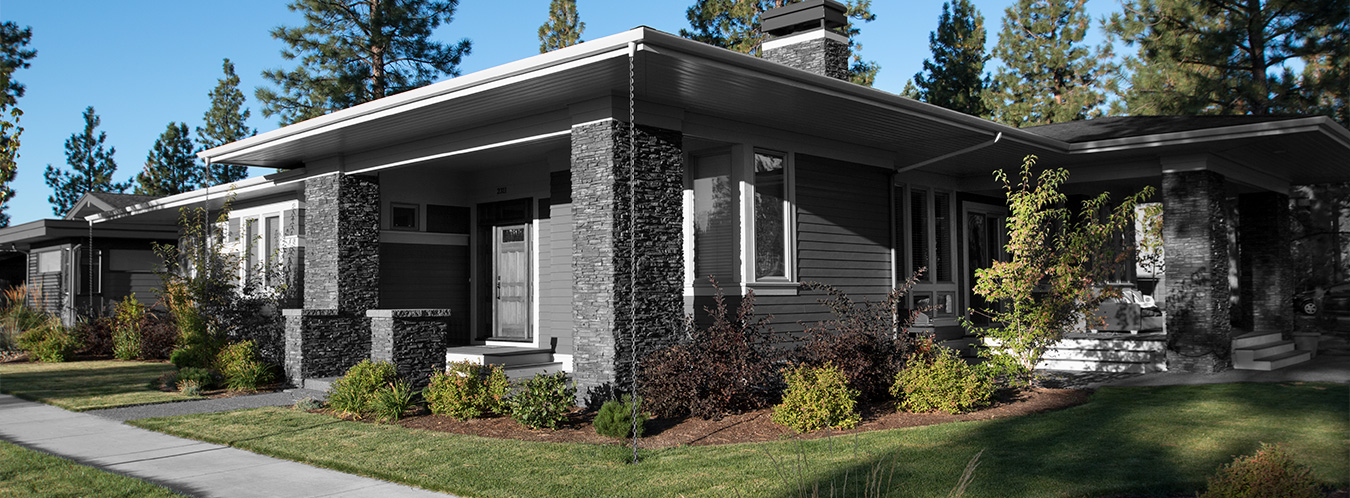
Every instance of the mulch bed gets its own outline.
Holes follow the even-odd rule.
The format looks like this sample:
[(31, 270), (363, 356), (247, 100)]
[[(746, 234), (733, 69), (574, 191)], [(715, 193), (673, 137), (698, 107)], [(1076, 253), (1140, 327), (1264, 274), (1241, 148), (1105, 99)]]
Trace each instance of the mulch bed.
[[(1003, 418), (1071, 407), (1085, 402), (1090, 394), (1087, 390), (1038, 388), (1024, 391), (1004, 393), (991, 407), (966, 414), (924, 413), (897, 412), (891, 402), (863, 405), (860, 410), (863, 420), (858, 428), (842, 431), (819, 431), (799, 436), (807, 439), (860, 432), (929, 425), (953, 422)], [(770, 419), (771, 410), (765, 409), (715, 420), (689, 419), (652, 419), (647, 423), (645, 435), (639, 441), (639, 447), (652, 449), (688, 445), (696, 446), (754, 442), (776, 441), (794, 435), (791, 430), (773, 423)], [(534, 430), (523, 426), (506, 416), (460, 421), (448, 416), (421, 414), (404, 418), (397, 423), (404, 427), (494, 438), (549, 442), (605, 444), (624, 444), (617, 440), (598, 435), (590, 423), (593, 415), (577, 410), (569, 415), (568, 421), (558, 430)]]

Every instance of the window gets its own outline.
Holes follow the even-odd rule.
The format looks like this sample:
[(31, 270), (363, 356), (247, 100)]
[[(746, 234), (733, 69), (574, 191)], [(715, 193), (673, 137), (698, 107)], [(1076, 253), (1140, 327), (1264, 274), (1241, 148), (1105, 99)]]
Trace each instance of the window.
[(790, 202), (788, 198), (787, 171), (787, 160), (783, 154), (756, 151), (754, 169), (753, 231), (754, 237), (754, 276), (757, 281), (790, 280), (789, 253)]
[(37, 269), (38, 273), (60, 272), (61, 256), (61, 251), (50, 251), (37, 253)]
[(955, 227), (953, 194), (925, 188), (897, 186), (894, 191), (897, 209), (894, 220), (897, 245), (906, 249), (907, 254), (897, 251), (895, 282), (903, 282), (919, 269), (926, 269), (911, 290), (912, 307), (925, 310), (929, 317), (951, 319), (956, 318), (959, 308), (955, 270)]
[(258, 238), (258, 220), (255, 218), (249, 218), (244, 221), (245, 228), (244, 233), (244, 240), (243, 244), (246, 255), (246, 266), (245, 271), (250, 283), (256, 282), (257, 273), (260, 268), (259, 261)]
[(281, 239), (280, 222), (280, 216), (270, 216), (265, 218), (264, 223), (264, 238), (263, 243), (265, 254), (266, 267), (263, 273), (265, 279), (270, 280), (266, 283), (273, 285), (277, 283), (270, 281), (277, 271), (277, 267), (279, 263), (280, 253), (279, 243)]
[(736, 231), (737, 223), (735, 207), (737, 193), (731, 178), (731, 155), (726, 153), (693, 157), (691, 170), (693, 198), (693, 213), (692, 218), (694, 245), (694, 285), (705, 284), (709, 275), (724, 284), (740, 280), (736, 268)]
[(391, 208), (390, 225), (391, 229), (402, 230), (418, 230), (418, 205), (414, 204), (408, 204), (392, 203)]

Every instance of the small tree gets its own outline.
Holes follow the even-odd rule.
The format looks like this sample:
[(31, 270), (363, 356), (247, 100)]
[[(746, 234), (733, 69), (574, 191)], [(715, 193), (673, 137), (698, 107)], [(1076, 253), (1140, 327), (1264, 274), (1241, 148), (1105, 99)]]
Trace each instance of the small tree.
[(285, 272), (284, 263), (256, 268), (245, 268), (246, 261), (228, 246), (223, 228), (228, 225), (231, 201), (227, 200), (213, 221), (205, 207), (183, 208), (180, 212), (180, 245), (158, 245), (154, 248), (165, 264), (161, 275), (164, 292), (163, 299), (179, 328), (180, 336), (179, 349), (189, 349), (203, 361), (209, 362), (214, 359), (215, 352), (227, 342), (254, 340), (262, 359), (279, 364), (282, 360), (282, 346), (280, 342), (280, 317), (275, 311), (290, 290), (286, 284), (274, 286), (259, 285), (258, 281), (282, 281), (274, 278), (245, 280), (240, 278), (242, 272), (278, 274)]
[(1017, 183), (1011, 183), (1003, 169), (994, 173), (996, 179), (1003, 183), (1011, 213), (1007, 223), (1009, 241), (1006, 247), (1011, 261), (994, 261), (989, 268), (976, 270), (975, 292), (989, 301), (1000, 305), (988, 310), (976, 310), (992, 319), (992, 326), (977, 329), (967, 317), (961, 320), (964, 327), (991, 340), (983, 352), (997, 372), (1024, 381), (1048, 348), (1062, 339), (1065, 331), (1081, 317), (1089, 317), (1102, 301), (1119, 291), (1101, 285), (1128, 256), (1131, 248), (1120, 250), (1117, 245), (1118, 236), (1134, 220), (1135, 206), (1155, 192), (1151, 186), (1128, 197), (1112, 210), (1108, 191), (1084, 202), (1076, 220), (1064, 205), (1068, 198), (1059, 190), (1070, 174), (1064, 169), (1043, 170), (1038, 176), (1032, 173), (1037, 156), (1026, 156)]

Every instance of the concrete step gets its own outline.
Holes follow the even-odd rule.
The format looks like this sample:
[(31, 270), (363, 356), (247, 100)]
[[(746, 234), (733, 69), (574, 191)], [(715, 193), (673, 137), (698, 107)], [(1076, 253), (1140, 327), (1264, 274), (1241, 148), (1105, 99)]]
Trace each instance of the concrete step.
[(1054, 370), (1101, 372), (1120, 373), (1146, 373), (1166, 371), (1165, 361), (1141, 362), (1121, 362), (1086, 360), (1052, 359), (1044, 359), (1037, 365), (1037, 369)]
[(1234, 362), (1242, 361), (1248, 362), (1296, 350), (1294, 341), (1289, 341), (1283, 341), (1267, 343), (1241, 348), (1234, 348), (1233, 355)]
[(1305, 362), (1311, 359), (1311, 351), (1289, 351), (1273, 355), (1257, 358), (1253, 360), (1240, 360), (1234, 356), (1234, 369), (1249, 370), (1270, 371)]
[(473, 346), (471, 347), (455, 347), (447, 350), (447, 362), (462, 361), (467, 360), (506, 368), (512, 366), (554, 362), (552, 348), (517, 347), (509, 346)]
[(1234, 337), (1232, 344), (1232, 348), (1237, 349), (1250, 347), (1270, 343), (1283, 341), (1282, 335), (1278, 332), (1253, 332)]
[(512, 365), (504, 368), (505, 372), (509, 380), (518, 381), (524, 380), (541, 373), (555, 373), (563, 370), (563, 362), (540, 362), (538, 363)]
[(1161, 352), (1149, 350), (1145, 351), (1088, 349), (1074, 349), (1058, 347), (1047, 351), (1042, 357), (1043, 359), (1100, 361), (1119, 362), (1152, 362), (1165, 358)]
[(1058, 349), (1107, 350), (1134, 351), (1145, 351), (1160, 352), (1166, 349), (1166, 339), (1135, 339), (1103, 338), (1067, 337), (1054, 346)]
[(318, 378), (304, 379), (300, 388), (318, 391), (327, 392), (331, 389), (332, 383), (339, 377), (327, 377), (323, 378)]

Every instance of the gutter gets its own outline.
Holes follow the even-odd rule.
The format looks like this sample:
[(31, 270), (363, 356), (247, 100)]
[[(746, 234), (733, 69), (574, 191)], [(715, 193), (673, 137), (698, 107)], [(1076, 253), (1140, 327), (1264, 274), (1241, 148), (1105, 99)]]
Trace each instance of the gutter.
[(1311, 116), (1306, 118), (1231, 126), (1220, 128), (1211, 128), (1178, 132), (1082, 142), (1069, 144), (1069, 154), (1086, 154), (1108, 152), (1146, 147), (1158, 147), (1184, 145), (1223, 140), (1245, 139), (1320, 131), (1350, 150), (1350, 133), (1326, 116)]
[(83, 218), (91, 223), (101, 223), (163, 209), (177, 207), (182, 207), (207, 200), (214, 194), (222, 195), (247, 193), (266, 189), (274, 186), (272, 180), (266, 176), (262, 176), (196, 190), (157, 199), (114, 210), (97, 213)]

